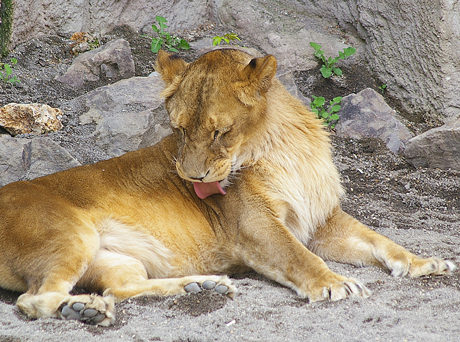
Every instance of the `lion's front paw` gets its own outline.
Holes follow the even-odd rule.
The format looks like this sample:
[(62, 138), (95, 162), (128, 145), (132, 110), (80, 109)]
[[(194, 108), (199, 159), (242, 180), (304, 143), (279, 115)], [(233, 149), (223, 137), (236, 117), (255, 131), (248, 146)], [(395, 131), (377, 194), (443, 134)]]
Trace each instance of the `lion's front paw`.
[(451, 261), (433, 257), (433, 258), (424, 259), (420, 258), (414, 259), (411, 264), (409, 270), (409, 275), (414, 278), (426, 275), (448, 275), (452, 273), (456, 268), (455, 264)]
[(393, 258), (386, 261), (386, 265), (391, 272), (391, 275), (397, 277), (409, 275), (410, 277), (414, 278), (427, 275), (449, 275), (456, 267), (454, 263), (450, 261), (437, 258), (429, 258), (425, 259), (413, 256), (407, 257)]
[(363, 284), (357, 280), (343, 277), (332, 272), (327, 276), (317, 281), (310, 285), (307, 296), (311, 302), (326, 300), (334, 301), (353, 296), (354, 297), (362, 297), (366, 298), (370, 296), (372, 292)]

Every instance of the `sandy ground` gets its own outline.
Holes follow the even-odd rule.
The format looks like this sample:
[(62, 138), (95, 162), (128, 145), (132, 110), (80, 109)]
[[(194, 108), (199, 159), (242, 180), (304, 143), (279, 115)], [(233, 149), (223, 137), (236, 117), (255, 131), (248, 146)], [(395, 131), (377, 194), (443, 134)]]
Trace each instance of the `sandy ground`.
[[(293, 292), (254, 273), (234, 276), (233, 280), (240, 293), (233, 301), (214, 293), (191, 294), (163, 299), (145, 298), (127, 301), (117, 305), (117, 320), (115, 326), (107, 328), (86, 325), (76, 321), (64, 321), (57, 319), (29, 320), (13, 306), (18, 294), (0, 290), (0, 341), (16, 342), (21, 341), (294, 341), (460, 341), (460, 272), (458, 268), (451, 277), (427, 277), (419, 279), (393, 278), (385, 271), (373, 267), (357, 268), (336, 263), (329, 263), (331, 269), (346, 276), (358, 278), (374, 292), (368, 299), (350, 299), (334, 302), (309, 303), (297, 297)], [(452, 260), (458, 265), (460, 261), (459, 198), (460, 173), (451, 171), (414, 169), (399, 157), (391, 154), (380, 141), (369, 139), (358, 141), (333, 137), (336, 163), (340, 170), (347, 195), (343, 200), (343, 208), (374, 229), (422, 256), (434, 255)], [(35, 99), (46, 103), (46, 91), (55, 104), (79, 96), (47, 81), (52, 77), (44, 74), (41, 82), (24, 56), (20, 76), (24, 80), (22, 88), (2, 87), (0, 98), (3, 105), (15, 97), (30, 102)], [(60, 54), (60, 61), (66, 62), (59, 41), (55, 38), (48, 41), (30, 44), (23, 49), (24, 53), (35, 54), (31, 61), (43, 52)], [(57, 73), (65, 71), (65, 64), (52, 66)], [(45, 52), (46, 45), (57, 50)]]

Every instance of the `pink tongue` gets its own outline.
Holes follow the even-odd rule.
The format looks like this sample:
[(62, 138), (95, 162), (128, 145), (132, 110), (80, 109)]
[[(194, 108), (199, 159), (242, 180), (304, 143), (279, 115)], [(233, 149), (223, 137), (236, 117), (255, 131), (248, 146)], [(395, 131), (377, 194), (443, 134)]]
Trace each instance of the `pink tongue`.
[(194, 189), (196, 194), (199, 198), (204, 199), (209, 196), (213, 194), (217, 194), (219, 193), (225, 196), (226, 192), (220, 185), (219, 182), (215, 181), (217, 182), (204, 183), (194, 182)]

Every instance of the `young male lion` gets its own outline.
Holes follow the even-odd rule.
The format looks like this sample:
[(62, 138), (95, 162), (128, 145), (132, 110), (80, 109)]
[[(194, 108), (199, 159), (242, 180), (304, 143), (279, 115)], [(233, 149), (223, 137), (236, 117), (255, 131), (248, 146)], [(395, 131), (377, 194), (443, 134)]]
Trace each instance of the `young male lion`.
[[(321, 122), (298, 101), (289, 94), (275, 77), (277, 63), (273, 56), (254, 58), (243, 51), (227, 49), (209, 52), (190, 65), (176, 56), (160, 51), (155, 65), (166, 85), (163, 95), (174, 132), (157, 145), (92, 165), (83, 166), (30, 181), (12, 183), (0, 189), (0, 287), (25, 293), (18, 298), (17, 305), (28, 315), (35, 318), (54, 316), (108, 325), (114, 322), (114, 303), (135, 296), (163, 296), (210, 289), (233, 297), (237, 290), (224, 275), (252, 269), (294, 290), (311, 301), (336, 300), (352, 296), (368, 297), (370, 292), (361, 282), (334, 274), (322, 259), (361, 265), (378, 265), (388, 268), (392, 275), (417, 277), (430, 274), (449, 274), (455, 267), (452, 262), (434, 258), (422, 259), (368, 228), (342, 211), (339, 200), (342, 190), (338, 173), (332, 161), (328, 137)], [(70, 295), (69, 291), (76, 285), (99, 295)]]

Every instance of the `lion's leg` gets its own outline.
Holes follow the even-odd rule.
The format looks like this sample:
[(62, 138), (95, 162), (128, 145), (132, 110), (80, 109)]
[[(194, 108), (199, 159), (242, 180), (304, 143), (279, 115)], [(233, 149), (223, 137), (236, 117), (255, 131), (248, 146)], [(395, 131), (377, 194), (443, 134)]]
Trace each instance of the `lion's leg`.
[[(25, 292), (17, 300), (17, 306), (31, 318), (62, 317), (61, 308), (68, 303), (77, 301), (87, 303), (86, 310), (95, 307), (105, 312), (106, 308), (114, 305), (101, 297), (81, 296), (73, 296), (69, 293), (92, 262), (100, 246), (100, 240), (96, 229), (91, 220), (77, 208), (61, 198), (51, 193), (47, 193), (43, 188), (28, 182), (19, 182), (3, 187), (0, 194), (0, 286), (8, 289)], [(92, 316), (95, 310), (88, 310), (85, 317)]]
[(245, 225), (238, 226), (237, 251), (245, 265), (275, 281), (295, 290), (299, 296), (308, 298), (311, 302), (325, 300), (339, 300), (350, 296), (367, 297), (372, 293), (363, 284), (356, 280), (344, 277), (333, 272), (320, 257), (309, 251), (280, 221), (269, 214), (253, 216), (243, 219)]
[(408, 274), (412, 277), (418, 277), (431, 274), (438, 275), (449, 274), (455, 269), (455, 265), (451, 262), (437, 258), (428, 258), (426, 259), (418, 257), (392, 241), (368, 228), (357, 220), (344, 212), (338, 207), (326, 224), (318, 229), (308, 246), (313, 252), (327, 260), (331, 260), (341, 262), (348, 263), (360, 266), (365, 265), (376, 265), (388, 268), (393, 276), (404, 276)]
[[(34, 236), (34, 231), (29, 231), (31, 243), (27, 247), (29, 256), (19, 256), (15, 261), (15, 273), (22, 276), (26, 280), (28, 287), (27, 292), (19, 296), (16, 305), (31, 318), (66, 317), (65, 313), (61, 311), (63, 306), (77, 302), (86, 304), (82, 308), (87, 321), (107, 325), (113, 322), (113, 300), (95, 296), (84, 295), (74, 296), (69, 294), (79, 279), (85, 272), (91, 263), (99, 247), (99, 238), (94, 228), (81, 222), (70, 220), (62, 224), (66, 226), (65, 232), (57, 227), (50, 227), (40, 230), (45, 237), (44, 239)], [(93, 317), (96, 312), (108, 312), (103, 316)], [(33, 243), (34, 239), (39, 243)]]
[(236, 294), (237, 290), (231, 283), (227, 276), (205, 275), (196, 275), (177, 278), (149, 279), (147, 272), (142, 262), (135, 258), (114, 252), (108, 251), (99, 251), (93, 263), (77, 285), (96, 291), (103, 292), (104, 297), (109, 296), (113, 297), (118, 302), (129, 298), (143, 296), (167, 296), (180, 294), (184, 294), (188, 292), (199, 292), (203, 289), (213, 290), (219, 293), (232, 297)]

